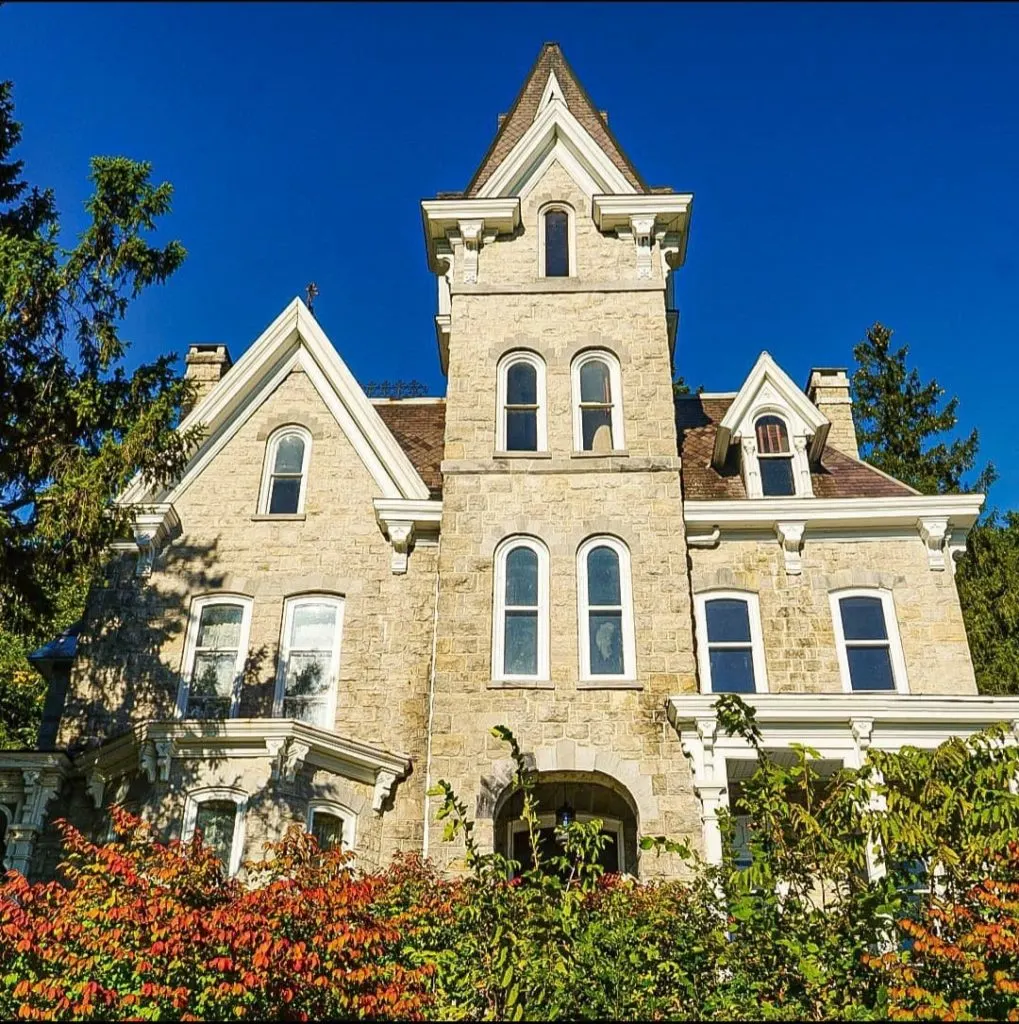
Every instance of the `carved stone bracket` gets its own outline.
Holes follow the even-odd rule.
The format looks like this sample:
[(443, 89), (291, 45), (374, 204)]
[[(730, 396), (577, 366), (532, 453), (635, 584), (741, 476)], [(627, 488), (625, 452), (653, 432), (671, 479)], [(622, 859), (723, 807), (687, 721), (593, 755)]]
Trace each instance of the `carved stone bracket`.
[(799, 575), (802, 571), (802, 550), (806, 523), (803, 521), (776, 522), (776, 532), (783, 551), (786, 573), (790, 575)]
[(94, 807), (98, 810), (102, 808), (107, 781), (106, 777), (98, 770), (93, 768), (87, 778), (86, 787), (87, 791), (93, 802)]
[(463, 282), (469, 284), (477, 283), (478, 275), (479, 252), (482, 244), (484, 224), (484, 220), (460, 220), (458, 225), (463, 247)]
[(168, 503), (158, 503), (153, 505), (140, 505), (133, 508), (132, 540), (115, 541), (111, 546), (112, 550), (132, 551), (137, 553), (136, 575), (145, 577), (151, 574), (155, 558), (164, 546), (181, 534), (181, 524), (173, 505)]
[(414, 535), (414, 523), (409, 521), (388, 521), (387, 526), (387, 531), (393, 550), (391, 565), (392, 572), (396, 574), (403, 574), (407, 572), (409, 551)]
[(272, 759), (271, 778), (292, 784), (310, 752), (310, 745), (290, 737), (285, 738), (267, 738), (266, 747)]
[(636, 248), (637, 260), (637, 279), (650, 279), (652, 275), (652, 254), (654, 239), (655, 217), (647, 214), (647, 216), (630, 216), (630, 226)]
[(751, 434), (741, 437), (742, 466), (747, 497), (753, 499), (763, 497), (763, 491), (757, 455), (756, 438)]
[(142, 746), (139, 757), (140, 767), (152, 785), (158, 781), (165, 782), (169, 780), (170, 769), (173, 753), (173, 740), (156, 740), (148, 739)]
[(373, 795), (372, 808), (374, 812), (381, 813), (384, 803), (390, 796), (398, 778), (395, 772), (383, 769), (377, 772)]
[(24, 799), (20, 819), (20, 824), (33, 827), (38, 830), (42, 826), (48, 806), (59, 790), (61, 778), (41, 769), (33, 768), (22, 769)]
[(918, 532), (927, 549), (928, 564), (930, 569), (934, 571), (943, 571), (947, 568), (946, 549), (946, 544), (948, 537), (948, 521), (947, 517), (927, 519), (920, 519), (917, 523)]

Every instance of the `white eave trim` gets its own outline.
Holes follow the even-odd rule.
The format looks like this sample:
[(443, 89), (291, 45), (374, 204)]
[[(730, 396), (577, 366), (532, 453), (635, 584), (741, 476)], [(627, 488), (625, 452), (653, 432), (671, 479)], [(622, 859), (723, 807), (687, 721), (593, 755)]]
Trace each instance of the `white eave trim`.
[(770, 498), (706, 501), (688, 500), (684, 502), (684, 520), (689, 525), (727, 529), (770, 530), (779, 522), (790, 520), (802, 522), (808, 527), (867, 529), (877, 527), (916, 527), (918, 520), (947, 519), (954, 529), (968, 529), (977, 521), (985, 498), (979, 494), (959, 495), (910, 495), (890, 497), (840, 498)]
[(374, 504), (377, 520), (384, 534), (391, 543), (393, 550), (391, 569), (394, 574), (404, 574), (407, 570), (409, 553), (415, 539), (422, 533), (434, 533), (438, 531), (442, 515), (442, 499), (417, 500), (376, 498)]
[(592, 197), (592, 213), (597, 227), (602, 231), (609, 231), (621, 228), (629, 229), (631, 217), (653, 217), (667, 231), (680, 231), (684, 229), (693, 201), (693, 194), (667, 193), (652, 193), (654, 194), (596, 195)]
[(520, 225), (520, 198), (515, 196), (486, 198), (459, 198), (422, 200), (421, 207), (427, 242), (444, 238), (446, 231), (455, 229), (461, 220), (472, 221), (483, 220), (486, 232), (511, 233)]

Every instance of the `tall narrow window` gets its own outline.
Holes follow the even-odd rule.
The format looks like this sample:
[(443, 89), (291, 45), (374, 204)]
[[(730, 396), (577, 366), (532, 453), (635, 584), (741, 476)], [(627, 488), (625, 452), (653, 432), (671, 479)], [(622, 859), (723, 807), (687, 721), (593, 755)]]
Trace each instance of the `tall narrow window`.
[(575, 444), (577, 450), (589, 452), (609, 452), (623, 448), (621, 411), (619, 403), (619, 364), (606, 353), (581, 356), (574, 364), (575, 417), (574, 422)]
[(757, 419), (755, 426), (758, 460), (761, 478), (763, 496), (792, 496), (796, 494), (792, 455), (785, 423), (778, 416), (768, 415)]
[(713, 592), (695, 597), (700, 665), (703, 692), (724, 693), (752, 693), (765, 691), (764, 651), (761, 632), (758, 600), (756, 594), (724, 593)]
[(530, 538), (514, 538), (504, 544), (497, 553), (495, 578), (496, 588), (493, 646), (493, 678), (499, 680), (539, 680), (548, 678), (548, 554), (543, 545)]
[(587, 680), (634, 678), (634, 645), (628, 552), (621, 543), (611, 538), (599, 538), (587, 542), (580, 548), (578, 577), (580, 604), (581, 642), (581, 677)]
[(568, 277), (570, 273), (569, 260), (569, 215), (563, 210), (554, 209), (544, 213), (544, 252), (545, 260), (544, 273), (546, 277)]
[(534, 353), (517, 351), (508, 354), (498, 366), (500, 418), (497, 433), (496, 448), (501, 451), (547, 451), (545, 403), (545, 363)]
[(906, 691), (904, 661), (890, 592), (884, 591), (847, 591), (832, 595), (832, 608), (839, 659), (845, 689), (851, 691)]
[(178, 702), (179, 711), (184, 718), (227, 718), (236, 713), (247, 650), (251, 603), (250, 599), (235, 597), (205, 597), (193, 602), (185, 650), (184, 665)]
[(213, 851), (227, 874), (232, 875), (240, 868), (244, 831), (244, 819), (247, 798), (242, 792), (231, 789), (208, 789), (189, 794), (185, 806), (182, 839), (188, 843), (193, 837), (197, 829), (201, 832), (203, 843)]
[(284, 427), (270, 438), (267, 448), (265, 470), (259, 512), (270, 515), (293, 515), (303, 512), (307, 481), (307, 473), (310, 450), (310, 436), (305, 429), (297, 427)]
[(339, 663), (343, 605), (340, 599), (332, 597), (301, 597), (286, 602), (276, 698), (276, 713), (282, 717), (298, 719), (323, 728), (331, 728), (335, 705), (335, 689)]

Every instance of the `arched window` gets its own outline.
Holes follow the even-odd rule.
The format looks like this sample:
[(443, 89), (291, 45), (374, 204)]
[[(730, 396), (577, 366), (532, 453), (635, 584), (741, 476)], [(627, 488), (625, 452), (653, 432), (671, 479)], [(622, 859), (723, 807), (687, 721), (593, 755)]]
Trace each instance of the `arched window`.
[(260, 514), (273, 515), (293, 515), (302, 513), (304, 508), (311, 443), (310, 433), (302, 427), (288, 426), (276, 431), (268, 440), (259, 509)]
[(577, 451), (609, 453), (624, 447), (619, 364), (615, 357), (606, 352), (584, 353), (573, 362), (574, 416), (574, 444)]
[(543, 229), (544, 277), (570, 277), (570, 216), (564, 209), (552, 208), (543, 213)]
[(513, 352), (504, 357), (498, 368), (498, 387), (499, 421), (497, 430), (496, 447), (498, 451), (547, 451), (545, 363), (536, 354), (527, 352)]
[(764, 648), (761, 629), (759, 604), (757, 594), (737, 592), (711, 592), (695, 596), (698, 649), (702, 691), (706, 693), (750, 693), (767, 691)]
[(581, 680), (635, 680), (635, 650), (630, 575), (629, 552), (623, 544), (614, 538), (603, 537), (587, 540), (578, 551), (578, 583)]
[(181, 839), (185, 842), (191, 841), (196, 829), (201, 831), (203, 842), (215, 852), (227, 875), (234, 875), (240, 867), (244, 838), (244, 821), (248, 796), (239, 790), (211, 788), (189, 792), (186, 802)]
[(252, 602), (250, 598), (230, 595), (208, 595), (192, 601), (178, 697), (178, 714), (185, 718), (228, 718), (236, 715), (247, 652)]
[(495, 559), (495, 593), (493, 627), (493, 679), (507, 681), (530, 681), (545, 680), (549, 678), (548, 627), (549, 610), (548, 553), (544, 545), (532, 538), (516, 537), (505, 541), (497, 551)]
[(332, 728), (334, 724), (336, 689), (340, 657), (340, 645), (344, 604), (340, 597), (305, 595), (288, 599), (285, 603), (274, 709), (276, 716), (298, 719), (324, 728)]
[(891, 691), (908, 692), (904, 660), (892, 596), (889, 591), (874, 589), (855, 589), (833, 592), (830, 597), (837, 650), (844, 690), (848, 692), (869, 691)]
[(323, 800), (314, 800), (309, 804), (307, 828), (317, 841), (320, 851), (338, 848), (351, 851), (354, 847), (356, 819), (356, 815), (348, 808), (332, 802)]
[(755, 427), (757, 454), (761, 478), (763, 496), (794, 496), (796, 492), (793, 468), (793, 456), (790, 446), (786, 425), (782, 419), (774, 415), (765, 415), (756, 420)]

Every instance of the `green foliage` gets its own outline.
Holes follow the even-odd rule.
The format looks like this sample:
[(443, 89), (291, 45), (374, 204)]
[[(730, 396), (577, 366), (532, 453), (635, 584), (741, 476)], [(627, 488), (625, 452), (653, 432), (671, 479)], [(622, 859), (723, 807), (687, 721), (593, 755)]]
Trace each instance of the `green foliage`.
[(963, 479), (976, 465), (980, 437), (975, 429), (965, 438), (950, 443), (935, 439), (957, 427), (958, 398), (954, 397), (941, 404), (945, 392), (935, 379), (923, 383), (916, 368), (907, 370), (908, 347), (891, 348), (892, 331), (876, 322), (853, 351), (858, 365), (852, 379), (856, 431), (861, 453), (867, 461), (925, 494), (952, 493), (970, 490), (985, 493), (997, 476), (992, 464), (985, 465), (970, 486)]
[(0, 406), (5, 411), (0, 421), (0, 633), (2, 637), (0, 699), (15, 717), (5, 723), (16, 735), (31, 733), (40, 697), (29, 693), (34, 673), (20, 655), (65, 626), (60, 604), (98, 564), (109, 541), (125, 529), (124, 514), (111, 507), (111, 501), (139, 471), (148, 481), (167, 480), (180, 470), (200, 431), (174, 432), (183, 407), (192, 397), (191, 385), (179, 378), (169, 355), (128, 372), (122, 364), (128, 347), (117, 329), (131, 305), (149, 286), (163, 283), (181, 264), (186, 253), (177, 241), (154, 247), (147, 239), (170, 209), (171, 185), (151, 183), (149, 165), (118, 157), (95, 157), (91, 163), (92, 196), (85, 205), (90, 221), (72, 248), (62, 247), (55, 197), (51, 191), (30, 186), (22, 177), (23, 164), (12, 155), (21, 138), (21, 126), (14, 118), (11, 83), (0, 83)]
[(1019, 693), (1019, 513), (1012, 511), (1002, 517), (992, 514), (987, 520), (976, 525), (968, 538), (966, 553), (957, 563), (956, 579), (978, 685), (981, 692), (992, 694)]

